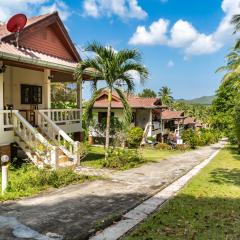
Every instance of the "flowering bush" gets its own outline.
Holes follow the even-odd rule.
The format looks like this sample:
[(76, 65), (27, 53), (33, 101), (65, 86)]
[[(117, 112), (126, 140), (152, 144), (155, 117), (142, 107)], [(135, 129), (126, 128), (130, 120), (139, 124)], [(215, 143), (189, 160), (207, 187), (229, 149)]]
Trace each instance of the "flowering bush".
[(136, 150), (131, 150), (127, 149), (115, 148), (117, 149), (113, 149), (109, 150), (107, 158), (103, 160), (103, 167), (118, 169), (128, 169), (137, 166), (142, 163), (144, 162), (144, 160), (140, 153)]

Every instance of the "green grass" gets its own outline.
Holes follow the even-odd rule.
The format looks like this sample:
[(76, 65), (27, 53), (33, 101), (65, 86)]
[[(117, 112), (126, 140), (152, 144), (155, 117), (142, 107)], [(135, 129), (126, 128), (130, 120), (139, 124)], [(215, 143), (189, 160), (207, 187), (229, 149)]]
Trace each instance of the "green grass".
[[(24, 164), (18, 168), (10, 166), (9, 169), (9, 182), (7, 190), (3, 196), (0, 192), (0, 201), (10, 200), (31, 196), (40, 192), (46, 190), (50, 188), (59, 188), (70, 184), (79, 183), (83, 183), (83, 182), (96, 179), (97, 177), (88, 176), (77, 174), (73, 170), (69, 168), (56, 170), (56, 171), (43, 170), (39, 169), (34, 166), (30, 164)], [(1, 171), (0, 173), (0, 179), (1, 177)], [(0, 183), (1, 185), (1, 178)]]
[[(81, 163), (82, 167), (83, 166), (98, 168), (103, 168), (104, 153), (105, 153), (104, 149), (103, 147), (99, 147), (91, 146), (89, 150), (89, 152), (87, 156)], [(174, 155), (182, 153), (181, 151), (167, 150), (160, 150), (149, 148), (144, 148), (140, 150), (141, 155), (142, 154), (144, 161), (143, 163), (159, 161)], [(124, 168), (124, 170), (128, 169), (130, 168)]]
[(222, 240), (236, 240), (240, 239), (240, 156), (233, 147), (227, 147), (219, 153), (215, 159), (196, 176), (190, 182), (175, 198), (171, 200), (160, 210), (154, 214), (143, 223), (136, 228), (132, 233), (124, 238), (126, 240), (131, 240), (135, 239), (142, 240), (160, 239), (164, 240), (169, 239), (188, 240), (207, 240), (211, 239)]
[(145, 160), (149, 162), (153, 161), (159, 161), (175, 155), (178, 154), (183, 153), (182, 151), (170, 150), (159, 150), (151, 148), (144, 148), (140, 150), (140, 152)]

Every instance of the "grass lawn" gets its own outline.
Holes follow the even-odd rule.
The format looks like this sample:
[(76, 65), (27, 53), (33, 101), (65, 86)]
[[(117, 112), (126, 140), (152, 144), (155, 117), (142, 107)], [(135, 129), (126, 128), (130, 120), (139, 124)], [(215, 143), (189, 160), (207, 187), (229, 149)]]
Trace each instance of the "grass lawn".
[(171, 200), (161, 209), (136, 228), (134, 231), (124, 238), (126, 240), (138, 239), (139, 240), (154, 240), (159, 239), (164, 240), (169, 239), (188, 240), (207, 240), (211, 239), (218, 240), (236, 240), (240, 239), (240, 156), (233, 147), (227, 147), (219, 153), (215, 159), (196, 176), (191, 181), (175, 198)]
[[(10, 200), (31, 196), (40, 192), (46, 190), (50, 188), (59, 188), (70, 184), (77, 183), (84, 183), (82, 182), (98, 179), (99, 177), (88, 176), (82, 175), (76, 173), (71, 169), (65, 168), (67, 169), (61, 169), (54, 171), (42, 170), (37, 168), (31, 164), (24, 164), (20, 167), (9, 167), (9, 185), (5, 194), (2, 196), (0, 191), (0, 195), (0, 201)], [(0, 190), (1, 192), (1, 171), (0, 173)]]
[[(182, 153), (184, 153), (180, 151), (168, 150), (160, 150), (148, 148), (144, 148), (140, 150), (139, 150), (144, 159), (144, 163), (148, 162), (152, 162), (159, 161), (171, 156)], [(104, 152), (105, 154), (104, 149), (103, 147), (99, 147), (91, 146), (89, 152), (89, 153), (87, 156), (81, 163), (82, 167), (83, 166), (98, 168), (103, 168)]]

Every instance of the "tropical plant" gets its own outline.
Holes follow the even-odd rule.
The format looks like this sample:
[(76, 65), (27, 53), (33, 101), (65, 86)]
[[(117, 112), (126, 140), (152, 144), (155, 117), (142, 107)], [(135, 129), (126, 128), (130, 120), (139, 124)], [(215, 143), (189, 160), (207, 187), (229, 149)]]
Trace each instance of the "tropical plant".
[(172, 104), (173, 102), (173, 97), (171, 96), (172, 92), (170, 88), (166, 86), (164, 86), (159, 90), (158, 95), (162, 100), (163, 104), (168, 105), (168, 106)]
[(136, 150), (127, 149), (115, 148), (117, 149), (113, 149), (109, 150), (108, 156), (109, 157), (104, 160), (103, 161), (103, 167), (118, 169), (124, 170), (138, 166), (143, 163), (144, 163), (144, 160), (141, 154)]
[[(94, 58), (88, 58), (82, 62), (80, 62), (76, 68), (75, 73), (75, 77), (79, 80), (77, 81), (82, 81), (82, 77), (86, 72), (93, 80), (92, 84), (93, 90), (93, 94), (86, 107), (86, 116), (88, 120), (92, 119), (92, 112), (93, 106), (100, 93), (105, 90), (107, 91), (108, 95), (107, 123), (106, 126), (106, 140), (105, 145), (106, 149), (110, 148), (109, 147), (110, 127), (110, 121), (112, 101), (112, 97), (113, 91), (116, 91), (123, 105), (124, 109), (123, 108), (124, 122), (125, 124), (129, 124), (132, 118), (132, 114), (131, 109), (128, 103), (126, 94), (123, 91), (124, 88), (128, 93), (134, 91), (135, 86), (134, 79), (132, 72), (133, 70), (139, 74), (141, 83), (148, 77), (148, 71), (145, 66), (141, 63), (141, 56), (138, 50), (129, 50), (127, 49), (116, 52), (112, 47), (105, 47), (95, 42), (93, 42), (87, 46), (86, 50), (94, 53)], [(97, 80), (103, 80), (106, 86), (97, 90)], [(106, 152), (107, 157), (107, 150)]]
[[(235, 27), (235, 29), (234, 33), (236, 33), (240, 31), (240, 14), (237, 14), (233, 16), (231, 22)], [(240, 47), (240, 39), (238, 38), (235, 45), (235, 49), (239, 49)]]
[(143, 137), (144, 130), (143, 132), (142, 128), (138, 127), (134, 127), (131, 129), (130, 130), (127, 135), (127, 141), (130, 147), (138, 147), (140, 144)]
[(74, 84), (64, 83), (52, 83), (51, 86), (51, 96), (52, 108), (72, 108), (76, 108), (77, 104), (76, 103), (76, 87)]
[[(219, 102), (221, 108), (219, 112), (215, 111), (215, 115), (213, 115), (213, 122), (216, 126), (221, 124), (226, 126), (225, 130), (226, 130), (227, 134), (232, 142), (237, 142), (239, 147), (240, 152), (240, 148), (239, 115), (238, 117), (239, 112), (238, 107), (239, 109), (240, 95), (240, 40), (238, 39), (237, 43), (231, 53), (227, 55), (226, 59), (227, 63), (225, 66), (219, 68), (217, 71), (224, 71), (226, 72), (223, 78), (222, 82), (218, 91), (225, 93), (221, 95), (219, 93), (213, 103), (213, 107), (216, 107)], [(232, 23), (235, 24), (235, 29), (234, 33), (240, 31), (240, 15), (235, 15), (232, 19)], [(227, 107), (224, 113), (220, 102), (224, 102)], [(226, 102), (226, 99), (228, 99), (231, 101)], [(223, 86), (228, 86), (228, 89), (227, 89)]]
[(139, 97), (148, 98), (153, 98), (157, 97), (157, 94), (152, 90), (148, 88), (144, 88), (142, 92), (138, 94)]

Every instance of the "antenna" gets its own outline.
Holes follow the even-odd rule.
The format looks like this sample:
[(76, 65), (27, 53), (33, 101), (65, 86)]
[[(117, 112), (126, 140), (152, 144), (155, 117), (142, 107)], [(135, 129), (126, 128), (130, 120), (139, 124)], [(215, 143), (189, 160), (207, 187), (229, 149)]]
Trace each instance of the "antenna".
[(15, 37), (16, 37), (15, 41), (18, 49), (19, 45), (18, 44), (20, 32), (25, 26), (27, 22), (27, 17), (23, 14), (17, 14), (13, 16), (9, 19), (9, 20), (7, 24), (7, 30), (12, 33), (15, 33)]

